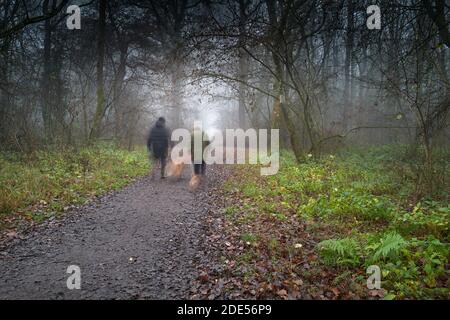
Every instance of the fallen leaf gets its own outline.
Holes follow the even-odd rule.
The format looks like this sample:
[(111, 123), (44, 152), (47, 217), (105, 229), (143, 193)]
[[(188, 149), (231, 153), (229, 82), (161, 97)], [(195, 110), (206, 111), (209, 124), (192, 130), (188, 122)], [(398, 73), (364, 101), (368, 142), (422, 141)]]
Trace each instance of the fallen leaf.
[(199, 280), (202, 282), (207, 282), (209, 279), (209, 277), (207, 273), (205, 272), (201, 272), (200, 277), (199, 275)]
[(282, 289), (278, 291), (277, 294), (282, 297), (288, 296), (287, 295), (287, 291), (284, 289)]
[(303, 281), (301, 279), (297, 279), (292, 282), (297, 285), (298, 286), (299, 286), (303, 285)]
[(373, 297), (378, 297), (383, 298), (385, 294), (385, 291), (382, 289), (378, 290), (371, 290), (369, 291), (369, 295)]
[(6, 234), (8, 237), (17, 237), (18, 233), (17, 235), (17, 232), (13, 231), (9, 232)]

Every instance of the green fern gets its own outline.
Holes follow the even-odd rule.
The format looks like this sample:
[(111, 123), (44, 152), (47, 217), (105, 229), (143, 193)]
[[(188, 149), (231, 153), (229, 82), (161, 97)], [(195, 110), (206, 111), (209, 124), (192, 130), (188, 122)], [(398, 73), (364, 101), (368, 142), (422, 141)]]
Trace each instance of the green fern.
[(359, 247), (356, 241), (350, 238), (345, 238), (343, 239), (331, 239), (320, 242), (318, 245), (319, 252), (325, 264), (332, 265), (346, 265), (353, 266), (359, 264), (359, 258), (358, 253)]
[(380, 239), (380, 242), (371, 247), (376, 251), (373, 254), (373, 261), (377, 261), (381, 259), (386, 259), (398, 255), (401, 249), (402, 249), (408, 244), (406, 240), (404, 240), (402, 236), (397, 233), (393, 232), (385, 235), (384, 237)]

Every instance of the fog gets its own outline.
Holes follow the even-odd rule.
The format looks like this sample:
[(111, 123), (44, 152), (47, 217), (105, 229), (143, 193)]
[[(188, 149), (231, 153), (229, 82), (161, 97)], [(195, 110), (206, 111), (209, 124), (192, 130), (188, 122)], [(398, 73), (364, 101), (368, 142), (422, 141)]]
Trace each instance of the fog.
[[(36, 1), (26, 6), (20, 2), (14, 11), (13, 2), (1, 3), (3, 13), (1, 40), (2, 75), (0, 80), (2, 124), (0, 133), (2, 148), (24, 151), (52, 145), (83, 144), (96, 139), (111, 140), (129, 148), (144, 143), (149, 129), (158, 117), (165, 116), (170, 128), (192, 128), (194, 120), (200, 120), (208, 132), (230, 128), (276, 128), (281, 130), (281, 147), (293, 150), (297, 157), (307, 153), (323, 154), (345, 146), (394, 143), (410, 144), (430, 149), (449, 142), (449, 83), (449, 40), (440, 23), (448, 17), (448, 6), (428, 8), (419, 1), (381, 1), (377, 11), (370, 11), (365, 1), (233, 1), (142, 1), (76, 2), (80, 7), (80, 15), (66, 13), (67, 5), (76, 3), (63, 0), (61, 6), (53, 6), (51, 19), (42, 15), (44, 2)], [(27, 12), (41, 22), (33, 23), (27, 19)]]

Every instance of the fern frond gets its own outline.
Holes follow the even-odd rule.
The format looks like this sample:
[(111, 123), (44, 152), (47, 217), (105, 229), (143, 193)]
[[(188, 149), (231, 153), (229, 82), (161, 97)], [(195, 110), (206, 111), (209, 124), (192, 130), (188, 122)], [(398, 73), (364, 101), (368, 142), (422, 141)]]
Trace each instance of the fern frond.
[(373, 256), (374, 260), (379, 260), (380, 258), (385, 259), (391, 256), (395, 255), (403, 248), (407, 245), (407, 241), (403, 239), (403, 237), (397, 233), (393, 232), (395, 233), (390, 233), (385, 235), (380, 241), (379, 245)]

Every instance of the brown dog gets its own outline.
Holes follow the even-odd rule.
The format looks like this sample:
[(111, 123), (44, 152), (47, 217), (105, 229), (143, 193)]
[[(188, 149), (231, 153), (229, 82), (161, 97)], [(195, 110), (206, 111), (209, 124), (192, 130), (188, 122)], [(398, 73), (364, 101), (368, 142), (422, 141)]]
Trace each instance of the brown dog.
[(169, 177), (173, 177), (178, 178), (181, 176), (183, 169), (184, 164), (182, 162), (178, 163), (176, 163), (172, 161), (170, 161), (166, 168), (167, 176)]
[(201, 181), (200, 177), (201, 176), (193, 174), (195, 175), (192, 175), (191, 179), (189, 183), (190, 189), (193, 191), (195, 191), (198, 187)]
[[(166, 172), (168, 177), (180, 178), (184, 169), (185, 159), (178, 159), (174, 161), (173, 160), (169, 161), (169, 162), (166, 167)], [(192, 176), (189, 182), (189, 186), (191, 190), (191, 191), (195, 191), (199, 186), (201, 182), (201, 178), (200, 175), (198, 175), (192, 174)]]

